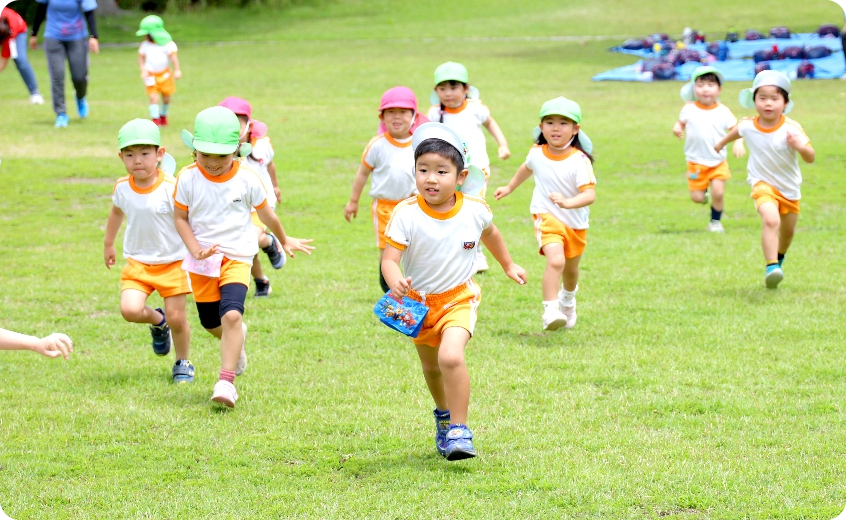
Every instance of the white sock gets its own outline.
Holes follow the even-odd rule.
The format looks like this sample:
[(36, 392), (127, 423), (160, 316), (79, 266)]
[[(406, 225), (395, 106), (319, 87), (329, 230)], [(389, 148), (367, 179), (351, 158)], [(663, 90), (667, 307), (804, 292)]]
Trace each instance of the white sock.
[(576, 294), (578, 290), (578, 286), (572, 291), (568, 291), (562, 288), (559, 294), (560, 301), (561, 301), (563, 306), (568, 307), (573, 307)]
[(158, 119), (160, 116), (160, 109), (158, 104), (150, 104), (149, 107), (149, 112), (152, 120), (153, 119)]
[(160, 112), (161, 116), (166, 116), (168, 112), (169, 106), (169, 104), (162, 104), (161, 107)]

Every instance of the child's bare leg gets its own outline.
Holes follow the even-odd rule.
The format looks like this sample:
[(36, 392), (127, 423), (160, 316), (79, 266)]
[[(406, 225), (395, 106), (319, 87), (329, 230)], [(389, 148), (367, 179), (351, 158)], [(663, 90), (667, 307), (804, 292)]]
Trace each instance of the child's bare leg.
[(705, 193), (707, 193), (703, 190), (691, 190), (690, 193), (691, 200), (696, 203), (701, 204), (705, 199)]
[(786, 253), (792, 242), (799, 215), (796, 213), (788, 213), (781, 216), (778, 237), (778, 253), (782, 254)]
[(558, 300), (559, 282), (561, 278), (567, 262), (564, 256), (564, 250), (562, 244), (553, 243), (545, 245), (542, 249), (547, 259), (547, 262), (543, 277), (542, 283), (543, 301), (547, 301)]
[(149, 101), (150, 105), (158, 105), (159, 101), (159, 94), (158, 92), (154, 92), (149, 94)]
[(579, 263), (582, 255), (567, 259), (564, 266), (562, 278), (564, 289), (571, 292), (576, 290), (578, 282), (579, 270)]
[(254, 257), (251, 269), (251, 274), (254, 279), (260, 280), (264, 280), (265, 278), (260, 261), (258, 254)]
[(470, 390), (470, 384), (469, 373), (465, 361), (464, 353), (466, 345), (470, 338), (470, 334), (466, 329), (459, 327), (449, 327), (443, 331), (442, 341), (438, 351), (438, 363), (443, 379), (443, 384), (451, 417), (451, 424), (466, 424), (469, 406)]
[(272, 241), (268, 235), (265, 230), (257, 226), (254, 226), (256, 233), (259, 247), (263, 249), (271, 245)]
[(162, 104), (167, 105), (170, 103), (171, 97), (170, 95), (162, 95)]
[(762, 248), (766, 263), (771, 263), (776, 262), (778, 257), (779, 236), (779, 229), (781, 222), (777, 203), (768, 201), (763, 203), (758, 206), (758, 211), (762, 219)]
[(236, 310), (230, 310), (225, 313), (221, 320), (221, 369), (234, 372), (236, 369), (244, 339), (242, 324), (242, 314)]
[(164, 298), (165, 311), (167, 318), (167, 322), (171, 330), (175, 351), (176, 359), (189, 359), (190, 337), (190, 329), (187, 318), (186, 311), (186, 295), (171, 296), (173, 297)]
[(123, 317), (126, 321), (134, 323), (144, 323), (154, 325), (161, 323), (164, 318), (159, 312), (146, 305), (148, 295), (142, 291), (134, 289), (126, 289), (121, 292), (120, 310)]
[(417, 350), (426, 383), (438, 410), (449, 410), (449, 405), (444, 388), (444, 381), (438, 361), (438, 348), (425, 345), (416, 345)]
[(715, 179), (710, 182), (712, 196), (711, 205), (716, 211), (722, 211), (724, 207), (725, 180), (721, 179)]

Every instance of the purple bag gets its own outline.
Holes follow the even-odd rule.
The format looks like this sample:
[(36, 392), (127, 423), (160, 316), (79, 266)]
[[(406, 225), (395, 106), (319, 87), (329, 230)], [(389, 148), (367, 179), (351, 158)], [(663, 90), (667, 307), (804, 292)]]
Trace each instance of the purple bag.
[(701, 59), (700, 53), (698, 51), (690, 49), (687, 49), (680, 51), (678, 61), (682, 64), (690, 62), (699, 62)]
[(755, 73), (756, 75), (762, 71), (765, 70), (771, 70), (771, 66), (769, 62), (768, 61), (764, 61), (762, 62), (756, 63), (755, 68)]
[(791, 34), (790, 30), (786, 27), (781, 26), (779, 27), (775, 27), (771, 28), (769, 34), (770, 38), (779, 39), (791, 39)]
[(629, 39), (624, 42), (621, 47), (627, 50), (640, 50), (644, 49), (644, 41), (639, 39)]
[(823, 24), (818, 28), (817, 33), (820, 37), (825, 38), (839, 38), (841, 34), (838, 26), (833, 24)]
[(783, 59), (781, 55), (771, 49), (767, 49), (765, 50), (760, 50), (755, 52), (753, 56), (754, 62), (757, 63), (764, 61), (770, 61)]
[(653, 68), (653, 79), (658, 80), (671, 80), (675, 78), (676, 72), (674, 65), (671, 63), (662, 63)]
[(748, 40), (758, 40), (765, 39), (765, 37), (761, 32), (754, 30), (751, 29), (746, 31), (745, 35), (745, 39)]
[(805, 59), (805, 51), (804, 47), (795, 46), (791, 47), (787, 47), (782, 50), (781, 53), (784, 59)]
[(807, 60), (806, 61), (802, 61), (797, 70), (797, 78), (804, 78), (813, 79), (815, 74), (815, 66)]
[(821, 46), (811, 47), (805, 50), (805, 59), (817, 59), (827, 57), (831, 55), (831, 50), (827, 47)]

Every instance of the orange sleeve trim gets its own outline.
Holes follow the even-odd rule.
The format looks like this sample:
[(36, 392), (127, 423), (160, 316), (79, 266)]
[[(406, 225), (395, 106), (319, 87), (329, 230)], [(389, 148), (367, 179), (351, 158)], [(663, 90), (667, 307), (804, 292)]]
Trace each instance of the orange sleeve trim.
[(267, 205), (267, 199), (266, 199), (258, 206), (253, 207), (257, 210), (262, 208)]
[(402, 251), (404, 251), (406, 247), (407, 246), (398, 243), (388, 237), (386, 237), (386, 242), (390, 245)]
[(595, 189), (595, 185), (594, 183), (590, 183), (590, 184), (583, 185), (578, 188), (580, 192), (583, 192), (590, 189)]
[(175, 200), (174, 201), (174, 206), (184, 211), (188, 211), (188, 206), (181, 203)]
[(371, 170), (372, 170), (375, 168), (372, 166), (363, 159), (365, 158), (362, 158), (362, 164), (369, 168)]

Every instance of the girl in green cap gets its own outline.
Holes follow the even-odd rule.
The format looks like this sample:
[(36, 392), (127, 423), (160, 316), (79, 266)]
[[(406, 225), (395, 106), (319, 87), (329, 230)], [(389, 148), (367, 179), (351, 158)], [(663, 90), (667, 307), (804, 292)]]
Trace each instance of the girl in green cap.
[[(577, 321), (575, 296), (578, 289), (579, 263), (587, 242), (589, 207), (596, 199), (595, 185), (596, 181), (593, 171), (592, 143), (581, 129), (581, 110), (578, 103), (560, 96), (543, 104), (540, 113), (540, 124), (534, 130), (535, 145), (508, 185), (496, 189), (495, 197), (498, 201), (508, 195), (533, 174), (536, 181), (530, 208), (533, 216), (540, 254), (546, 256), (547, 263), (542, 282), (544, 311), (542, 317), (544, 330), (556, 330), (562, 327), (573, 328)], [(563, 283), (559, 292), (559, 278)]]
[[(160, 126), (166, 126), (170, 100), (176, 89), (175, 80), (180, 79), (182, 75), (177, 54), (177, 47), (170, 35), (164, 28), (162, 19), (154, 15), (143, 18), (136, 36), (145, 36), (145, 40), (139, 48), (139, 66), (149, 100), (149, 111), (152, 121)], [(161, 98), (161, 107), (159, 103)]]

